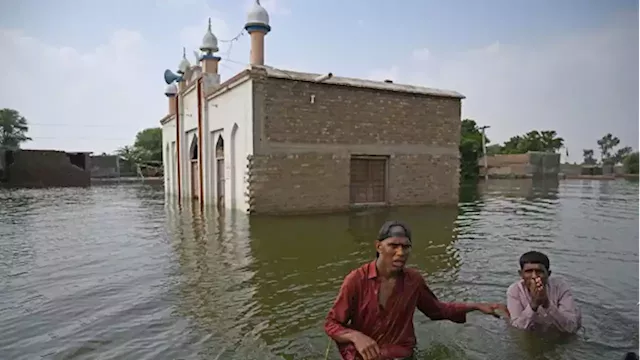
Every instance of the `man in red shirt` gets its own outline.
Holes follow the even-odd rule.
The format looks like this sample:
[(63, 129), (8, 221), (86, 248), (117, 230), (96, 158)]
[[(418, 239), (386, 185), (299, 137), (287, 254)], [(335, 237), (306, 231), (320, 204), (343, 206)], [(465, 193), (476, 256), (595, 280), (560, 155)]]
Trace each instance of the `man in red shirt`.
[(375, 260), (352, 271), (346, 276), (334, 303), (326, 318), (325, 331), (337, 344), (343, 360), (357, 360), (402, 359), (411, 357), (416, 343), (413, 321), (413, 315), (416, 308), (433, 320), (448, 320), (458, 323), (465, 323), (467, 313), (475, 310), (498, 317), (496, 310), (501, 310), (508, 314), (504, 305), (484, 303), (450, 303), (440, 302), (432, 292), (419, 272), (415, 269), (405, 268), (411, 249), (411, 233), (408, 227), (400, 222), (390, 221), (382, 226), (375, 245), (377, 253)]

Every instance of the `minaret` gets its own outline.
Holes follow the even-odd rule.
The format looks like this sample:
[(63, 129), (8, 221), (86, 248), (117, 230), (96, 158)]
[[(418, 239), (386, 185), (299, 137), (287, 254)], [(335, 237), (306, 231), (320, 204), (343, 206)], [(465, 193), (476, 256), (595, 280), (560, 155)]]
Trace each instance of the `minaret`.
[(203, 64), (203, 72), (209, 74), (218, 74), (218, 64), (221, 59), (219, 56), (216, 56), (213, 54), (219, 51), (218, 45), (218, 41), (216, 37), (213, 33), (211, 23), (211, 18), (209, 18), (208, 28), (206, 34), (204, 35), (200, 49), (203, 53), (200, 59)]
[(178, 87), (180, 91), (184, 90), (186, 85), (186, 75), (191, 66), (189, 62), (186, 57), (186, 48), (183, 47), (183, 58), (179, 64), (177, 72), (181, 77), (179, 80), (179, 85)]
[(165, 95), (167, 96), (169, 103), (169, 115), (175, 115), (177, 111), (177, 103), (175, 98), (178, 91), (177, 86), (173, 83), (167, 86), (165, 90)]
[(245, 29), (250, 35), (251, 40), (250, 61), (250, 65), (264, 65), (264, 38), (266, 34), (270, 32), (271, 28), (269, 24), (269, 16), (267, 12), (260, 4), (260, 0), (255, 0), (255, 1), (247, 15), (247, 21), (245, 25)]

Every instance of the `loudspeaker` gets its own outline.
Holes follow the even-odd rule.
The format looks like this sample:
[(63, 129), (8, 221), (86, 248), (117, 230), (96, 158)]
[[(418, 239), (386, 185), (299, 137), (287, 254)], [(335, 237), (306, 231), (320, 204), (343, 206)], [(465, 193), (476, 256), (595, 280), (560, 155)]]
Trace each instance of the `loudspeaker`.
[(183, 78), (179, 75), (174, 73), (168, 69), (164, 71), (164, 79), (167, 84), (171, 84), (176, 81), (179, 81)]

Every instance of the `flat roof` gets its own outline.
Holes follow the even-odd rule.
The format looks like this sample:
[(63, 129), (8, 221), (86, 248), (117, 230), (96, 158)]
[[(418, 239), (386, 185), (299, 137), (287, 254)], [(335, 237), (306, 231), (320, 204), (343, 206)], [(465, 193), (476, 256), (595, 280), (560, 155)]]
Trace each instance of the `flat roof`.
[[(337, 76), (334, 75), (320, 83), (331, 84), (356, 87), (383, 90), (418, 94), (461, 99), (467, 98), (462, 94), (451, 90), (446, 90), (406, 84), (400, 84), (392, 82), (370, 80)], [(252, 68), (261, 69), (265, 70), (268, 77), (310, 82), (316, 82), (316, 78), (325, 74), (308, 73), (279, 69), (267, 65), (263, 66), (252, 66)]]
[[(315, 79), (325, 74), (309, 73), (280, 69), (265, 65), (249, 65), (243, 70), (216, 86), (216, 88), (204, 96), (208, 100), (214, 98), (230, 90), (232, 84), (238, 85), (250, 79), (254, 76), (262, 74), (270, 78), (274, 78), (290, 80), (364, 88), (378, 90), (417, 94), (421, 95), (460, 99), (466, 99), (464, 95), (456, 91), (390, 82), (344, 77), (334, 75), (320, 82)], [(167, 113), (159, 122), (164, 125), (175, 117)], [(195, 87), (195, 81), (178, 94), (181, 96), (190, 91)], [(202, 76), (207, 76), (203, 72)]]

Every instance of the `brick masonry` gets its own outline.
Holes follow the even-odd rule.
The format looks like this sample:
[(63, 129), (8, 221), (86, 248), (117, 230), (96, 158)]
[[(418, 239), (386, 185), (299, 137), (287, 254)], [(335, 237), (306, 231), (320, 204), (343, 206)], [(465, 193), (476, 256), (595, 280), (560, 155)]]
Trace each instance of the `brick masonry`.
[(459, 183), (459, 144), (461, 103), (459, 99), (282, 79), (259, 77), (254, 80), (254, 153), (249, 164), (249, 195), (253, 213), (296, 213), (344, 210), (349, 208), (350, 155), (375, 155), (388, 156), (388, 205), (421, 205), (434, 204), (449, 205), (457, 203)]

